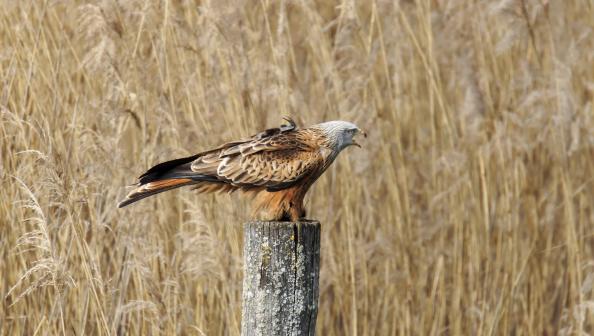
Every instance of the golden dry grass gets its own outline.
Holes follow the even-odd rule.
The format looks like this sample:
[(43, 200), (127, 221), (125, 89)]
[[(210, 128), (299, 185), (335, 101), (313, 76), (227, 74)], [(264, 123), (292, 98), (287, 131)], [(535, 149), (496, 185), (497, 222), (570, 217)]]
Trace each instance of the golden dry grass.
[(594, 332), (594, 5), (589, 1), (499, 0), (337, 1), (167, 1), (16, 1), (2, 0), (0, 10), (0, 246), (0, 333), (8, 335), (57, 334), (164, 334), (237, 335), (240, 327), (242, 263), (241, 223), (249, 219), (246, 204), (236, 196), (201, 196), (185, 190), (166, 193), (121, 210), (115, 207), (137, 175), (156, 162), (187, 155), (279, 123), (288, 114), (304, 125), (335, 119), (351, 120), (370, 133), (363, 150), (348, 149), (315, 185), (308, 200), (311, 215), (323, 223), (319, 335), (577, 335)]

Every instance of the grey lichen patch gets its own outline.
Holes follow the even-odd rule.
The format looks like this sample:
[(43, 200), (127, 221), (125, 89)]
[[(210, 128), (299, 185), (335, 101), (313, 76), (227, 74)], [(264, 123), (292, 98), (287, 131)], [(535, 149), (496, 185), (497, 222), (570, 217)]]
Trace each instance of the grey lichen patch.
[[(306, 262), (305, 255), (303, 250), (304, 248), (302, 244), (297, 244), (296, 248), (295, 263), (295, 278), (297, 284), (301, 284), (306, 283), (305, 279), (306, 266)], [(305, 308), (303, 286), (296, 286), (294, 295), (295, 299), (293, 307), (297, 315), (303, 313)]]

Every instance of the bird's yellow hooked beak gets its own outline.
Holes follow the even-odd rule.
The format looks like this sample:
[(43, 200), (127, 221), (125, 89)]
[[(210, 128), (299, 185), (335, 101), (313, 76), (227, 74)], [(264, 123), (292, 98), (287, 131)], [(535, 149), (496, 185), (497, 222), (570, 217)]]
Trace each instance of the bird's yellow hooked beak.
[[(357, 134), (361, 134), (362, 135), (366, 138), (367, 137), (367, 133), (360, 129), (357, 129)], [(352, 141), (353, 145), (358, 147), (361, 148), (361, 145), (358, 143), (353, 139)]]

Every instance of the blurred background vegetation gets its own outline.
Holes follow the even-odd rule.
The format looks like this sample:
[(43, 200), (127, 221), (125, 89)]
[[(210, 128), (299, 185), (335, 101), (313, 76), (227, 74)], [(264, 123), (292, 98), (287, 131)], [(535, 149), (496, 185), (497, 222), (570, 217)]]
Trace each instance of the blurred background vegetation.
[(362, 149), (348, 149), (314, 187), (307, 201), (311, 216), (322, 221), (322, 264), (318, 335), (578, 335), (594, 332), (594, 5), (591, 1), (531, 0), (474, 1), (470, 0), (375, 0), (199, 1), (182, 0), (0, 1), (0, 333), (8, 335), (59, 334), (149, 334), (238, 335), (240, 328), (242, 269), (242, 223), (250, 219), (246, 204), (238, 195), (198, 196), (189, 189), (169, 192), (120, 210), (115, 206), (138, 175), (158, 161), (189, 155), (226, 141), (279, 125), (283, 116), (292, 116), (303, 126), (334, 119), (353, 121), (370, 133)]

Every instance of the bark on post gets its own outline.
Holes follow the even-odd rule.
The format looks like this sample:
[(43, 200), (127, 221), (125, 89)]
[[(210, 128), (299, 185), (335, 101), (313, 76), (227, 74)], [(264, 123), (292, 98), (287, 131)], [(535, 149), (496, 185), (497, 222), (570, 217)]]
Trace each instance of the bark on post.
[(318, 307), (318, 296), (320, 253), (320, 223), (315, 220), (305, 222), (249, 222), (244, 225), (244, 276), (243, 287), (242, 336), (261, 335), (315, 335), (315, 330)]

